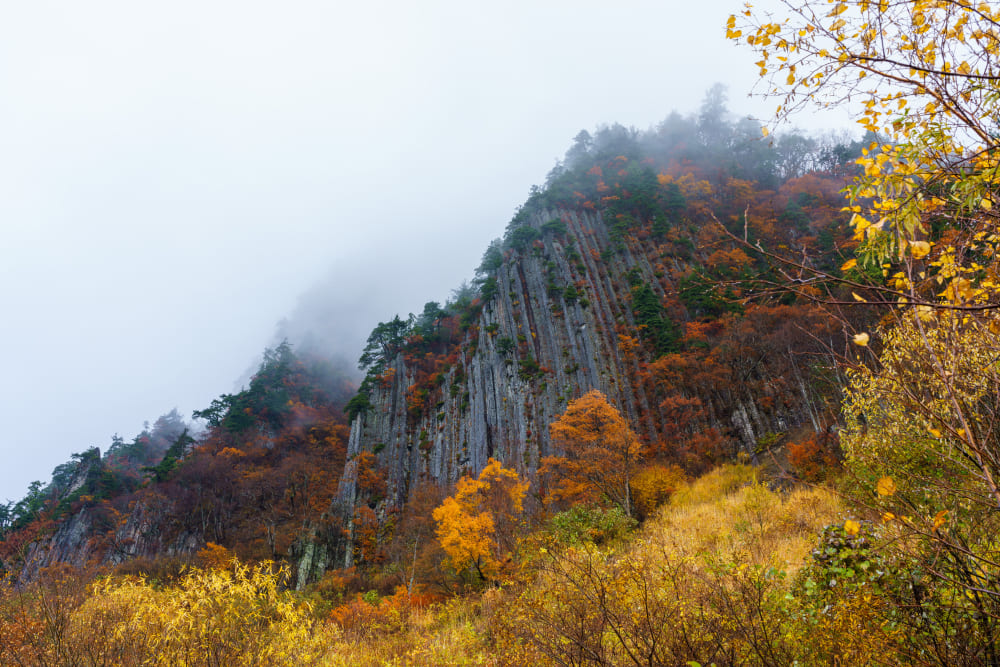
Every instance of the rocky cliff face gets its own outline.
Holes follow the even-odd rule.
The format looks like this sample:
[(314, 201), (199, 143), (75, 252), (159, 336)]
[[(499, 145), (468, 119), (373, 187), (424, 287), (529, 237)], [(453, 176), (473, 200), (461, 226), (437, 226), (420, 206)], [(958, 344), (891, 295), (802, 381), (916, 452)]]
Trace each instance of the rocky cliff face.
[(106, 506), (83, 507), (59, 522), (51, 536), (28, 544), (21, 563), (19, 579), (26, 582), (35, 579), (42, 569), (58, 564), (67, 564), (78, 568), (114, 565), (138, 558), (150, 559), (171, 556), (192, 554), (205, 542), (201, 537), (192, 533), (186, 533), (166, 539), (163, 529), (170, 508), (153, 508), (142, 502), (132, 504), (120, 525), (112, 527)]
[[(547, 425), (561, 413), (568, 401), (593, 387), (604, 392), (634, 418), (636, 413), (628, 376), (636, 371), (624, 360), (613, 340), (616, 321), (631, 317), (611, 275), (597, 268), (598, 256), (605, 241), (597, 215), (564, 214), (569, 232), (561, 239), (549, 234), (528, 249), (511, 253), (498, 272), (496, 295), (486, 304), (459, 351), (458, 362), (449, 369), (439, 390), (430, 396), (432, 407), (413, 420), (406, 393), (418, 380), (402, 354), (393, 361), (391, 381), (376, 388), (372, 397), (374, 407), (353, 422), (348, 456), (371, 450), (388, 469), (390, 497), (396, 502), (404, 501), (409, 480), (423, 473), (443, 482), (455, 481), (462, 473), (480, 470), (492, 456), (527, 473), (537, 468), (540, 457), (549, 452)], [(567, 239), (578, 239), (575, 264), (567, 256)], [(573, 284), (578, 297), (568, 301), (563, 290)], [(534, 221), (540, 226), (543, 215)]]
[[(778, 369), (761, 349), (740, 353), (727, 344), (728, 356), (725, 377), (700, 391), (687, 382), (673, 382), (655, 368), (671, 358), (650, 351), (647, 333), (637, 321), (640, 295), (651, 292), (678, 340), (683, 338), (686, 324), (694, 319), (679, 299), (679, 283), (701, 256), (681, 231), (660, 239), (615, 236), (597, 212), (564, 210), (539, 212), (526, 223), (536, 230), (533, 242), (508, 251), (495, 276), (495, 286), (453, 357), (427, 383), (426, 359), (417, 354), (399, 353), (373, 384), (370, 408), (352, 422), (347, 467), (339, 491), (340, 508), (353, 508), (359, 499), (357, 460), (362, 453), (373, 453), (388, 483), (384, 503), (398, 508), (405, 502), (415, 480), (424, 478), (447, 484), (483, 468), (491, 456), (532, 478), (542, 457), (552, 453), (548, 425), (564, 411), (568, 402), (593, 389), (601, 390), (646, 441), (669, 449), (688, 437), (712, 428), (732, 454), (742, 450), (752, 456), (765, 436), (811, 420), (817, 395), (802, 373), (791, 374), (787, 362)], [(664, 427), (672, 408), (662, 402), (671, 393), (685, 396), (699, 405), (695, 418), (683, 424), (681, 434)], [(344, 562), (352, 562), (349, 548)]]

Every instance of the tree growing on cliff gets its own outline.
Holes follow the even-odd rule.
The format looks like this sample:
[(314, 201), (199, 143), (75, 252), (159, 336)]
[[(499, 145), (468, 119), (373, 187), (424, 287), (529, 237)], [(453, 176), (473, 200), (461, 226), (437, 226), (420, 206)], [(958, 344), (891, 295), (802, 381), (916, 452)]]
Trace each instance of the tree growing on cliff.
[(195, 440), (188, 434), (187, 429), (184, 429), (174, 442), (169, 446), (162, 459), (156, 466), (142, 467), (142, 472), (147, 475), (156, 483), (161, 483), (168, 480), (180, 461), (190, 448), (195, 444)]
[(372, 369), (376, 372), (387, 364), (391, 363), (397, 353), (401, 350), (411, 326), (410, 322), (402, 319), (397, 315), (388, 322), (380, 322), (373, 330), (369, 336), (365, 347), (359, 361), (359, 368), (363, 370)]
[(572, 501), (606, 501), (618, 506), (630, 516), (633, 512), (630, 484), (644, 455), (645, 447), (616, 408), (609, 404), (604, 394), (596, 390), (592, 390), (577, 400), (570, 402), (564, 414), (549, 426), (554, 446), (563, 452), (563, 456), (549, 456), (542, 459), (542, 472), (552, 475), (556, 480), (556, 488), (550, 493), (554, 498)]
[(456, 571), (473, 570), (484, 581), (492, 580), (500, 572), (514, 547), (525, 495), (530, 484), (520, 478), (515, 470), (503, 468), (499, 461), (491, 458), (477, 479), (464, 477), (456, 484), (456, 492), (433, 511), (438, 539)]

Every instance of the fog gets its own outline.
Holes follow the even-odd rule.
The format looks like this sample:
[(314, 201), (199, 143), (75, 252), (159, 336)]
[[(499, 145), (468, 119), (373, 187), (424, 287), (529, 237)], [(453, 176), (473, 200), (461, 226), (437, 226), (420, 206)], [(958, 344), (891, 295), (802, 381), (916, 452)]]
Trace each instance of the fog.
[(114, 433), (131, 440), (144, 424), (175, 407), (186, 417), (247, 377), (265, 347), (287, 333), (295, 344), (307, 338), (355, 363), (366, 333), (380, 320), (420, 310), (427, 300), (440, 300), (472, 273), (489, 241), (500, 234), (533, 183), (541, 183), (578, 131), (613, 121), (645, 129), (671, 112), (693, 113), (712, 82), (728, 85), (731, 110), (767, 117), (774, 103), (745, 99), (757, 73), (749, 52), (725, 42), (724, 21), (739, 3), (530, 1), (500, 3), (375, 1), (361, 3), (216, 1), (58, 3), (39, 0), (0, 8), (0, 254), (0, 300), (4, 317), (0, 343), (6, 352), (0, 401), (0, 499), (19, 499), (32, 479), (48, 480), (52, 468), (91, 446), (107, 447)]

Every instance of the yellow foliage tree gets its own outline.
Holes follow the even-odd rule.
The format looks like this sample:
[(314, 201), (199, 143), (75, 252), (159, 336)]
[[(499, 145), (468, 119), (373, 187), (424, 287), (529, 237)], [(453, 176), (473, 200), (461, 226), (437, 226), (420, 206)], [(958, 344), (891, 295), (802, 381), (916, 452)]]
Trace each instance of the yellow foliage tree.
[[(921, 595), (905, 607), (924, 622), (939, 623), (957, 640), (933, 646), (942, 664), (990, 664), (986, 655), (1000, 645), (1000, 633), (995, 620), (1000, 617), (1000, 546), (996, 540), (1000, 530), (1000, 432), (1000, 345), (989, 324), (1000, 324), (1000, 314), (970, 316), (946, 311), (927, 323), (914, 315), (881, 334), (884, 346), (875, 369), (863, 366), (850, 370), (845, 407), (848, 427), (841, 433), (848, 467), (863, 486), (862, 501), (881, 516), (881, 530), (897, 562), (904, 563), (921, 574)], [(956, 646), (965, 647), (961, 655), (949, 652)]]
[(308, 607), (280, 590), (282, 575), (266, 564), (250, 567), (234, 562), (231, 570), (192, 570), (174, 587), (159, 589), (140, 579), (107, 579), (96, 582), (91, 598), (82, 606), (77, 620), (85, 624), (112, 611), (118, 620), (117, 637), (127, 645), (138, 649), (145, 659), (142, 664), (169, 665), (195, 664), (216, 665), (286, 665), (315, 663), (323, 652), (318, 640), (311, 635), (312, 617)]
[(668, 467), (658, 464), (644, 466), (631, 480), (631, 488), (632, 500), (639, 518), (643, 520), (649, 517), (656, 508), (666, 503), (674, 492), (686, 482), (686, 476), (680, 466), (674, 465)]
[(312, 609), (293, 593), (282, 589), (288, 573), (269, 562), (250, 567), (231, 559), (228, 569), (189, 569), (178, 581), (153, 583), (144, 577), (107, 576), (89, 582), (88, 573), (63, 566), (43, 571), (43, 580), (27, 584), (19, 591), (0, 579), (0, 665), (160, 665), (164, 666), (201, 665), (218, 667), (244, 665), (267, 667), (329, 664), (331, 638), (318, 632)]
[[(1000, 664), (1000, 589), (997, 511), (1000, 506), (1000, 368), (996, 341), (1000, 328), (1000, 208), (1000, 135), (996, 131), (1000, 117), (1000, 7), (995, 3), (960, 0), (838, 1), (783, 0), (785, 18), (751, 8), (728, 19), (727, 37), (748, 43), (762, 58), (757, 62), (768, 95), (782, 96), (779, 119), (810, 103), (847, 105), (863, 128), (878, 135), (857, 162), (862, 168), (850, 190), (852, 221), (860, 252), (843, 266), (843, 282), (862, 288), (857, 269), (884, 279), (854, 300), (889, 306), (882, 331), (856, 334), (852, 340), (866, 360), (852, 370), (845, 408), (848, 419), (843, 441), (852, 475), (864, 485), (858, 499), (882, 515), (885, 545), (913, 599), (894, 600), (894, 624), (907, 617), (916, 629), (909, 640), (939, 664)], [(861, 524), (849, 520), (844, 529), (857, 534)]]
[(1000, 153), (996, 131), (1000, 93), (1000, 9), (993, 3), (952, 0), (908, 0), (904, 3), (869, 0), (833, 1), (781, 0), (787, 11), (784, 18), (748, 7), (741, 15), (728, 18), (727, 37), (744, 42), (756, 51), (765, 94), (783, 98), (777, 112), (779, 120), (809, 104), (850, 108), (861, 125), (883, 139), (871, 143), (858, 163), (864, 168), (850, 192), (856, 239), (863, 243), (856, 262), (888, 278), (877, 290), (882, 301), (904, 303), (912, 307), (978, 311), (1000, 303), (997, 258), (998, 230), (997, 186), (1000, 182)]
[(502, 467), (499, 461), (491, 458), (477, 478), (464, 477), (457, 482), (455, 494), (447, 498), (433, 512), (438, 538), (452, 565), (458, 571), (472, 569), (485, 581), (492, 580), (503, 568), (503, 564), (513, 547), (526, 493), (530, 483), (521, 479), (516, 471)]
[(544, 457), (542, 461), (542, 472), (554, 475), (558, 481), (553, 493), (555, 497), (570, 500), (593, 500), (603, 498), (618, 506), (630, 516), (633, 512), (630, 484), (642, 459), (645, 448), (618, 410), (609, 404), (603, 392), (592, 390), (577, 400), (570, 402), (564, 414), (549, 426), (553, 444), (565, 455)]

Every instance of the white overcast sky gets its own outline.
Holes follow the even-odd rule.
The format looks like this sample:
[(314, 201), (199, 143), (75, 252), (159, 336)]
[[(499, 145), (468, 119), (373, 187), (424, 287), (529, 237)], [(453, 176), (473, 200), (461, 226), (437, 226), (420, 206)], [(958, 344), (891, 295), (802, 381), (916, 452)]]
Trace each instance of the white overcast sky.
[(615, 121), (645, 130), (675, 110), (691, 114), (714, 81), (728, 85), (731, 110), (767, 117), (773, 103), (746, 100), (756, 72), (751, 53), (725, 42), (724, 23), (740, 2), (673, 0), (510, 0), (503, 2), (369, 0), (364, 2), (175, 0), (171, 2), (0, 0), (0, 347), (5, 353), (0, 394), (0, 499), (19, 499), (32, 479), (47, 482), (53, 467), (92, 445), (106, 448), (115, 432), (131, 440), (144, 424), (175, 407), (186, 417), (246, 377), (283, 318), (323, 321), (321, 336), (354, 362), (366, 333), (380, 320), (421, 309), (426, 300), (440, 300), (472, 273), (489, 241), (499, 235), (532, 184), (540, 183), (580, 130)]

